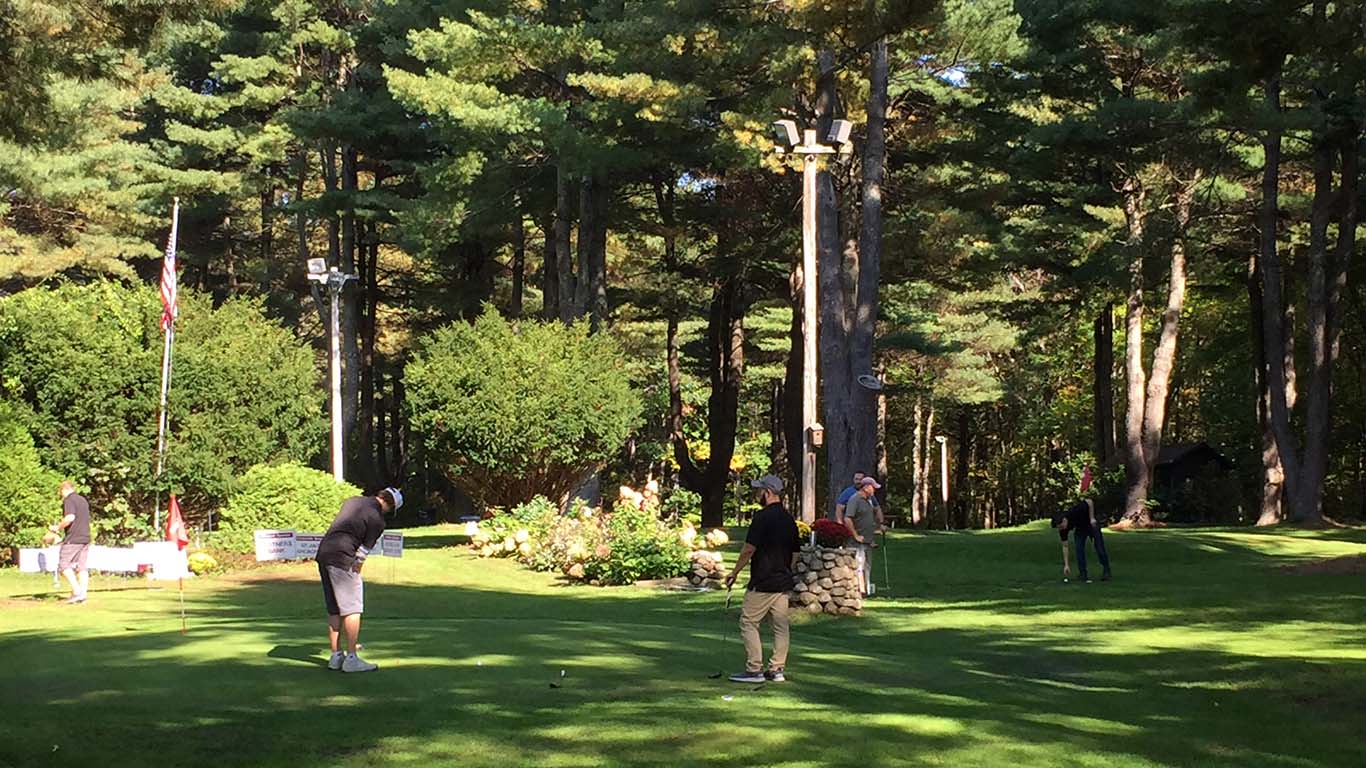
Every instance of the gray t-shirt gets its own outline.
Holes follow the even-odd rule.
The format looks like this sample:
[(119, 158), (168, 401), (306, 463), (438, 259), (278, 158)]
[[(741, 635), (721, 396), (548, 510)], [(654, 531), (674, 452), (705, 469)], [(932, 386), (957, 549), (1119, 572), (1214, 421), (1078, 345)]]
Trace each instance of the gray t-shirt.
[(875, 508), (872, 502), (861, 494), (855, 494), (846, 505), (845, 512), (846, 518), (852, 520), (855, 529), (864, 539), (866, 544), (872, 544), (876, 534), (878, 526)]

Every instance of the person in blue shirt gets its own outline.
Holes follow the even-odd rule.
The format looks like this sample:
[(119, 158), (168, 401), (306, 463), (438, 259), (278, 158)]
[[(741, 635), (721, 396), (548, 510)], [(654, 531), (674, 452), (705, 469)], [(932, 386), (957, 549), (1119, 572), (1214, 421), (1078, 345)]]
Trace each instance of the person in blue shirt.
[[(844, 524), (846, 508), (850, 501), (858, 492), (863, 480), (867, 475), (863, 472), (855, 472), (853, 475), (853, 484), (842, 491), (837, 500), (835, 521)], [(880, 506), (877, 496), (873, 496), (870, 500), (871, 504), (876, 508)]]

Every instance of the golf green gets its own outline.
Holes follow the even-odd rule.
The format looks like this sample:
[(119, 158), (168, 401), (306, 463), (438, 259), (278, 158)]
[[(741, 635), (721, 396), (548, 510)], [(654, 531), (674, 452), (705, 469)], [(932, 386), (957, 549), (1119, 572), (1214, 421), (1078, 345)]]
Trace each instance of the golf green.
[(0, 570), (0, 766), (580, 766), (635, 765), (684, 766), (1366, 766), (1366, 595), (1360, 561), (1305, 568), (1326, 558), (1366, 555), (1366, 531), (1173, 530), (1106, 534), (1117, 577), (1112, 583), (1062, 584), (1056, 534), (1038, 524), (1023, 529), (980, 533), (894, 533), (890, 538), (892, 597), (871, 601), (860, 618), (797, 620), (788, 683), (744, 687), (708, 677), (743, 666), (734, 606), (723, 616), (723, 595), (569, 585), (504, 561), (473, 558), (452, 527), (411, 530), (402, 560), (372, 560), (366, 570), (365, 656), (382, 667), (376, 674), (348, 675), (326, 671), (321, 598), (312, 563), (278, 565), (188, 581), (183, 595), (188, 628), (182, 635), (176, 586), (98, 576), (86, 606), (60, 606), (50, 578)]

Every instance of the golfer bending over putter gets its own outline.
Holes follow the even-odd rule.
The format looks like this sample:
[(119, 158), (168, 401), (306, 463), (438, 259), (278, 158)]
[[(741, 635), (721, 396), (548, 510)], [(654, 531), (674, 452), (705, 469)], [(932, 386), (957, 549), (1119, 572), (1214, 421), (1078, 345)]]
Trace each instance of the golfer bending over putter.
[[(756, 514), (748, 529), (743, 547), (734, 567), (724, 580), (728, 590), (732, 587), (740, 571), (750, 565), (750, 578), (742, 605), (739, 625), (746, 652), (746, 671), (729, 676), (732, 682), (743, 683), (785, 682), (784, 670), (789, 648), (789, 593), (795, 586), (794, 570), (800, 546), (800, 536), (795, 522), (781, 502), (783, 480), (771, 474), (751, 483), (752, 487), (760, 490), (763, 509)], [(769, 619), (773, 633), (773, 647), (767, 672), (764, 671), (762, 646), (758, 626), (765, 618)]]
[[(320, 543), (316, 557), (318, 564), (328, 618), (329, 638), (331, 653), (327, 669), (348, 672), (366, 672), (376, 670), (378, 666), (363, 660), (357, 655), (363, 607), (363, 587), (361, 571), (368, 554), (374, 549), (386, 527), (385, 515), (396, 511), (403, 503), (402, 493), (394, 488), (385, 488), (373, 496), (347, 499)], [(339, 634), (345, 631), (348, 652), (340, 651)]]
[(1101, 527), (1096, 518), (1094, 499), (1084, 499), (1052, 517), (1052, 526), (1058, 528), (1062, 549), (1064, 582), (1071, 578), (1067, 538), (1070, 531), (1075, 533), (1075, 545), (1079, 579), (1085, 582), (1090, 582), (1087, 570), (1085, 543), (1088, 537), (1093, 539), (1095, 548), (1103, 570), (1101, 578), (1105, 582), (1111, 579), (1111, 566), (1102, 536)]

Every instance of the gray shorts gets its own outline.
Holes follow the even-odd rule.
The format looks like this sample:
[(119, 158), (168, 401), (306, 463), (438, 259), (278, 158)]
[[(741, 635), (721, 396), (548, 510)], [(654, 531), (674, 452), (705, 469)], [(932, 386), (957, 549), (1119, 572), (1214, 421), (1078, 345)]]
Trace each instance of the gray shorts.
[(343, 616), (363, 613), (363, 583), (360, 573), (347, 569), (318, 563), (323, 588), (325, 605), (329, 616)]
[(59, 570), (67, 570), (86, 571), (90, 544), (61, 544), (59, 551)]

